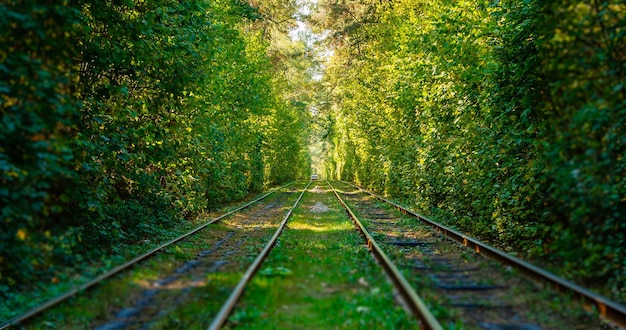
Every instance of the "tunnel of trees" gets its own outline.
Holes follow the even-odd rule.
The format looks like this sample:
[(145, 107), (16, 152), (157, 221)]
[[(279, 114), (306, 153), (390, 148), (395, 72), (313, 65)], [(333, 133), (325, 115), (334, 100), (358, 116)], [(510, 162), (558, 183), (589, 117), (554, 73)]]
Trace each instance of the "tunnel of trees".
[[(0, 298), (46, 285), (63, 267), (118, 253), (127, 247), (166, 232), (173, 225), (280, 183), (309, 177), (312, 168), (324, 178), (350, 181), (400, 200), (425, 214), (504, 249), (551, 265), (559, 275), (587, 284), (604, 283), (604, 293), (623, 303), (626, 299), (626, 5), (623, 1), (533, 0), (299, 0), (140, 1), (128, 0), (52, 1), (10, 0), (0, 3), (0, 208)], [(298, 20), (313, 29), (300, 38), (289, 37)]]

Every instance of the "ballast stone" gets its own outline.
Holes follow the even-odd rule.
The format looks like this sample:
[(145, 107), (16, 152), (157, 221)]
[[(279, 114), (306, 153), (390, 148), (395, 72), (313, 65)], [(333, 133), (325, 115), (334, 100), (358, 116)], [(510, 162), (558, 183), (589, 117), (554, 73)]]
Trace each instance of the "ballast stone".
[(308, 210), (311, 212), (316, 213), (321, 213), (330, 211), (330, 208), (329, 208), (322, 203), (320, 202), (318, 202)]

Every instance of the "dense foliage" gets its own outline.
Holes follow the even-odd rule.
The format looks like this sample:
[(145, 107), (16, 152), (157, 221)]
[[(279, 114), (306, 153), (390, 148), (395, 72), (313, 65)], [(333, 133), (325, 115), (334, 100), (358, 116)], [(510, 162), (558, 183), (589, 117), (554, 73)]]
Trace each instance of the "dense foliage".
[(319, 1), (317, 15), (312, 17), (319, 28), (332, 31), (329, 45), (334, 51), (325, 81), (329, 101), (321, 112), (330, 146), (325, 170), (328, 177), (352, 181), (405, 200), (441, 220), (480, 237), (503, 243), (507, 247), (552, 261), (561, 275), (590, 283), (606, 280), (614, 298), (626, 301), (626, 169), (626, 5), (621, 1), (536, 0), (466, 1), (397, 0), (393, 1)]
[(309, 115), (304, 106), (282, 91), (298, 85), (287, 83), (284, 75), (275, 74), (278, 55), (272, 53), (265, 22), (271, 10), (263, 12), (240, 0), (71, 1), (8, 0), (0, 4), (0, 187), (1, 226), (0, 235), (0, 300), (11, 290), (24, 289), (42, 279), (50, 278), (61, 266), (79, 261), (98, 253), (115, 253), (125, 245), (143, 241), (167, 227), (176, 219), (190, 218), (202, 211), (262, 190), (263, 186), (307, 176), (309, 158), (306, 151), (306, 127)]

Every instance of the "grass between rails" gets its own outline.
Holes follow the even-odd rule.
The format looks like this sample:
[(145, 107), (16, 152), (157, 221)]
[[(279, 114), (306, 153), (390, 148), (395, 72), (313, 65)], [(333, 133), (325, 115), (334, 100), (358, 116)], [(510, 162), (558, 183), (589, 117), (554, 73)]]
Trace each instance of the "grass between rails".
[[(470, 232), (461, 228), (455, 223), (447, 218), (441, 210), (433, 209), (429, 210), (415, 209), (416, 202), (414, 200), (397, 198), (388, 195), (384, 192), (372, 190), (372, 192), (384, 197), (397, 204), (406, 206), (431, 219), (453, 229), (464, 233), (509, 254), (546, 270), (562, 278), (569, 280), (620, 304), (626, 305), (626, 286), (622, 286), (622, 290), (618, 291), (611, 287), (609, 282), (605, 281), (581, 281), (563, 272), (563, 263), (550, 261), (546, 256), (541, 256), (531, 251), (527, 251), (516, 249), (509, 245), (493, 239), (495, 238)], [(344, 181), (340, 181), (336, 183), (340, 185), (345, 185)], [(354, 190), (353, 188), (346, 185), (347, 190)]]
[[(125, 307), (132, 306), (134, 301), (141, 292), (149, 287), (150, 283), (161, 278), (166, 274), (170, 272), (183, 262), (189, 259), (189, 254), (196, 250), (210, 247), (209, 242), (198, 242), (194, 238), (165, 249), (154, 257), (142, 262), (140, 266), (132, 268), (128, 271), (102, 283), (93, 289), (78, 295), (35, 318), (32, 323), (27, 324), (28, 328), (37, 329), (87, 329), (106, 321), (110, 314)], [(210, 229), (214, 233), (220, 231), (225, 233), (228, 229), (221, 225), (216, 225)], [(179, 294), (181, 290), (173, 290), (169, 293), (173, 295)]]
[[(257, 329), (312, 329), (355, 328), (371, 329), (376, 328), (395, 329), (416, 328), (418, 323), (395, 302), (392, 287), (386, 280), (382, 272), (332, 193), (311, 193), (307, 192), (289, 223), (279, 242), (247, 288), (237, 307), (230, 317), (226, 328)], [(329, 212), (314, 213), (309, 210), (318, 201), (331, 208)]]
[[(452, 240), (436, 234), (427, 226), (414, 218), (403, 214), (394, 208), (371, 197), (365, 197), (361, 200), (355, 199), (359, 204), (367, 200), (373, 202), (368, 208), (382, 210), (396, 217), (386, 225), (381, 225), (381, 221), (368, 217), (364, 209), (355, 205), (353, 200), (347, 202), (373, 236), (393, 262), (399, 265), (409, 264), (408, 259), (417, 258), (434, 271), (441, 271), (445, 269), (437, 269), (437, 264), (432, 262), (438, 256), (444, 256), (450, 260), (458, 258), (469, 266), (490, 269), (487, 274), (482, 273), (479, 284), (511, 286), (513, 292), (497, 291), (490, 295), (488, 300), (475, 302), (488, 304), (493, 303), (492, 298), (506, 305), (515, 306), (515, 312), (529, 322), (539, 324), (546, 329), (613, 329), (600, 318), (596, 310), (586, 311), (581, 303), (567, 294), (560, 293), (547, 286), (533, 282), (513, 268), (502, 265), (458, 244)], [(424, 272), (400, 267), (404, 274), (431, 308), (437, 319), (449, 329), (471, 329), (475, 328), (458, 321), (459, 314), (455, 310), (445, 307), (453, 301), (435, 289), (433, 280)], [(400, 247), (389, 244), (380, 244), (384, 239), (391, 240), (416, 239), (423, 242), (433, 242), (431, 255), (423, 254), (420, 248)], [(334, 183), (336, 188), (346, 188), (345, 192), (352, 192), (356, 190), (339, 183)], [(377, 228), (380, 232), (374, 232), (372, 228)], [(502, 323), (509, 321), (503, 318)], [(477, 312), (469, 310), (470, 314)]]
[[(138, 293), (147, 288), (151, 282), (156, 280), (171, 272), (183, 262), (188, 261), (199, 251), (210, 249), (215, 242), (232, 230), (227, 224), (228, 218), (220, 223), (214, 224), (195, 235), (188, 238), (161, 251), (151, 258), (142, 262), (138, 265), (98, 285), (92, 290), (84, 292), (57, 306), (27, 323), (28, 327), (38, 329), (54, 328), (73, 329), (89, 328), (95, 324), (105, 321), (112, 311), (131, 306)], [(190, 225), (183, 225), (168, 233), (166, 237), (157, 239), (164, 242), (183, 233), (217, 215), (213, 214), (206, 216)], [(239, 206), (233, 205), (219, 212), (217, 216)], [(278, 198), (276, 193), (267, 197), (268, 203)], [(171, 290), (171, 295), (175, 295), (185, 288), (179, 290)], [(153, 246), (143, 248), (141, 252), (153, 247)], [(121, 260), (110, 267), (121, 264)], [(256, 197), (252, 196), (250, 200)]]

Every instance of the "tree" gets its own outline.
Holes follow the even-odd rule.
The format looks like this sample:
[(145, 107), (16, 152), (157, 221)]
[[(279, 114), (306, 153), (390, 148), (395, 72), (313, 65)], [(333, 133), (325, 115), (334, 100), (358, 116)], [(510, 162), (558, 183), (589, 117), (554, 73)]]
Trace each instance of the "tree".
[[(623, 117), (624, 75), (624, 5), (617, 1), (601, 2), (564, 1), (547, 4), (537, 1), (407, 1), (365, 3), (359, 11), (351, 10), (351, 2), (320, 3), (322, 13), (331, 10), (339, 19), (331, 23), (320, 23), (320, 29), (332, 29), (334, 56), (329, 60), (325, 83), (331, 104), (323, 108), (322, 116), (327, 116), (329, 152), (327, 166), (331, 177), (350, 180), (406, 200), (445, 223), (530, 255), (543, 257), (563, 266), (561, 275), (583, 281), (609, 280), (615, 299), (623, 300), (623, 268), (624, 229), (619, 220), (625, 210)], [(361, 13), (343, 16), (337, 13)]]

